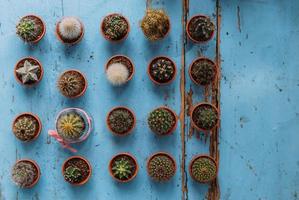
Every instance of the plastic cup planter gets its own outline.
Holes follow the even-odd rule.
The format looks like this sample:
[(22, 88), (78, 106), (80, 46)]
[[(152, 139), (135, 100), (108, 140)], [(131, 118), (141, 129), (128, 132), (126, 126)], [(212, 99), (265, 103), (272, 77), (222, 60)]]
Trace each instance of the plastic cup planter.
[(189, 165), (189, 173), (190, 175), (193, 179), (194, 180), (200, 183), (209, 183), (214, 180), (216, 179), (218, 171), (218, 165), (216, 161), (211, 156), (207, 155), (198, 155), (194, 156)]
[(80, 42), (82, 39), (84, 35), (84, 26), (83, 24), (78, 18), (74, 17), (64, 17), (59, 21), (57, 22), (56, 27), (56, 36), (59, 41), (64, 44), (69, 45), (74, 45)]
[(214, 24), (208, 16), (204, 15), (196, 15), (192, 17), (191, 18), (188, 22), (186, 27), (186, 31), (189, 38), (189, 39), (195, 43), (204, 43), (212, 39), (214, 35), (215, 30), (215, 26)]

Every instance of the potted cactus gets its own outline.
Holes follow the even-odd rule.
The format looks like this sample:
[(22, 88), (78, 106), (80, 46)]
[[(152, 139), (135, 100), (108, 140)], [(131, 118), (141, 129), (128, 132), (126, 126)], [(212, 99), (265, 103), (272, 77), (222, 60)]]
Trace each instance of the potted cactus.
[(200, 43), (209, 41), (213, 37), (215, 30), (215, 26), (214, 24), (208, 16), (202, 15), (197, 15), (195, 16), (194, 16), (188, 21), (186, 29), (188, 29), (186, 31), (188, 36), (192, 41), (196, 43)]
[(21, 59), (16, 65), (14, 69), (14, 74), (17, 81), (21, 84), (25, 86), (33, 86), (40, 82), (43, 76), (43, 68), (40, 62), (36, 59), (32, 57), (27, 57), (22, 59)]
[(105, 67), (106, 73), (107, 78), (110, 83), (115, 86), (119, 86), (124, 84), (130, 80), (132, 79), (134, 72), (134, 66), (131, 60), (127, 57), (123, 55), (117, 55), (112, 57), (108, 60), (108, 61)]
[(176, 165), (175, 161), (172, 156), (167, 153), (163, 152), (159, 152), (154, 154), (148, 159), (147, 165), (147, 169), (148, 175), (152, 178), (157, 181), (167, 181), (171, 179), (174, 175), (176, 171)]
[(20, 140), (26, 142), (31, 141), (37, 138), (41, 132), (42, 126), (40, 119), (35, 115), (31, 113), (22, 113), (16, 117), (13, 122), (12, 126), (12, 130), (15, 136)]
[(207, 155), (196, 155), (191, 161), (189, 165), (189, 172), (191, 176), (194, 180), (199, 182), (202, 183), (207, 183), (213, 181), (217, 176), (218, 167), (216, 161), (211, 157)]
[(57, 86), (62, 95), (63, 95), (69, 98), (77, 98), (83, 95), (85, 92), (87, 88), (87, 81), (85, 77), (80, 71), (76, 70), (69, 70), (64, 72), (63, 72), (61, 76), (59, 78), (57, 82)]
[(62, 173), (65, 180), (66, 181), (71, 184), (74, 185), (79, 186), (84, 184), (88, 181), (91, 176), (92, 172), (92, 168), (88, 160), (80, 156), (73, 156), (64, 161), (62, 168)]
[(144, 34), (148, 39), (152, 41), (156, 41), (162, 39), (167, 36), (170, 31), (170, 21), (169, 17), (164, 10), (160, 9), (146, 9), (146, 14), (143, 18), (141, 22), (141, 28)]
[(175, 77), (176, 73), (176, 67), (174, 62), (169, 58), (164, 56), (160, 56), (153, 59), (150, 63), (147, 71), (150, 78), (153, 82), (159, 85), (167, 84), (173, 81)]
[(189, 68), (189, 75), (192, 81), (196, 84), (205, 86), (211, 84), (214, 80), (216, 76), (217, 72), (217, 68), (215, 63), (211, 60), (207, 58), (203, 57), (199, 57), (193, 61)]
[(46, 29), (45, 25), (43, 21), (40, 17), (33, 15), (28, 15), (21, 18), (16, 26), (16, 33), (24, 42), (29, 43), (33, 43), (31, 44), (37, 43), (42, 39), (45, 34), (46, 30)]
[(166, 107), (162, 106), (162, 107), (157, 108), (150, 112), (149, 116), (148, 117), (148, 124), (150, 129), (155, 133), (159, 135), (167, 135), (172, 133), (175, 129), (177, 125), (177, 117), (175, 113), (170, 109)]
[(22, 159), (22, 160), (17, 161), (12, 168), (11, 174), (12, 180), (16, 185), (22, 188), (30, 188), (34, 186), (38, 181), (40, 177), (40, 169), (38, 165), (35, 161), (26, 159)]
[(198, 130), (207, 131), (209, 131), (213, 129), (217, 126), (219, 119), (218, 109), (213, 105), (208, 103), (200, 103), (196, 105), (195, 105), (192, 110), (191, 113), (191, 122), (194, 127)]
[(120, 136), (124, 136), (130, 133), (134, 129), (136, 122), (136, 118), (133, 112), (129, 108), (125, 107), (115, 107), (108, 113), (106, 121), (108, 127), (110, 131), (116, 135)]
[(84, 26), (82, 22), (80, 20), (75, 17), (63, 17), (56, 25), (56, 35), (59, 40), (60, 41), (65, 44), (69, 44), (72, 45), (77, 43), (81, 41), (83, 37), (84, 33)]
[(109, 164), (109, 171), (111, 176), (116, 180), (120, 182), (128, 182), (135, 178), (137, 174), (138, 170), (138, 165), (136, 159), (131, 155), (127, 153), (122, 153), (115, 155), (111, 160)]
[(115, 13), (109, 15), (104, 18), (101, 24), (101, 33), (103, 34), (104, 38), (110, 41), (115, 42), (119, 42), (125, 39), (128, 35), (130, 30), (130, 26), (128, 20), (123, 16), (119, 14)]

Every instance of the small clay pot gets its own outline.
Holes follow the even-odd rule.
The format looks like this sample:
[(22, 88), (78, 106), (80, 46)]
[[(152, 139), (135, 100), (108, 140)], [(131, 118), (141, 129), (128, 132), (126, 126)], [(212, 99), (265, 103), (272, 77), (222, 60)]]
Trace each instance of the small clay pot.
[[(120, 107), (115, 107), (111, 109), (107, 115), (106, 119), (106, 123), (108, 128), (110, 132), (117, 136), (126, 136), (132, 132), (136, 125), (136, 117), (133, 111), (127, 107), (123, 106), (118, 106)], [(116, 132), (113, 131), (110, 126), (109, 121), (109, 117), (112, 112), (116, 110), (119, 110), (117, 109), (122, 109), (126, 110), (132, 114), (134, 122), (133, 121), (133, 126), (126, 132), (122, 134), (120, 134)]]
[[(123, 183), (129, 182), (130, 181), (134, 179), (137, 175), (139, 168), (137, 161), (131, 154), (127, 153), (121, 153), (116, 155), (110, 160), (109, 165), (109, 172), (112, 178), (117, 181)], [(119, 157), (123, 157), (121, 156), (126, 156), (131, 158), (135, 165), (135, 169), (134, 173), (129, 179), (125, 180), (121, 180), (117, 178), (113, 175), (112, 166), (115, 159)]]
[[(149, 77), (152, 82), (158, 85), (165, 85), (170, 83), (174, 80), (176, 76), (177, 70), (175, 62), (168, 57), (166, 56), (158, 56), (160, 57), (156, 57), (152, 59), (148, 66), (147, 72)], [(159, 59), (163, 59), (167, 60), (171, 62), (174, 68), (174, 73), (172, 78), (166, 82), (159, 82), (154, 79), (151, 74), (150, 69), (153, 63), (157, 60)]]
[(21, 18), (21, 20), (28, 17), (31, 18), (35, 18), (40, 21), (41, 24), (43, 28), (42, 32), (38, 38), (36, 40), (30, 41), (27, 43), (35, 44), (39, 42), (44, 36), (46, 32), (46, 27), (44, 21), (38, 16), (31, 14), (29, 15), (27, 15)]
[(25, 116), (29, 116), (33, 118), (37, 121), (38, 125), (38, 130), (37, 130), (35, 135), (34, 138), (30, 139), (32, 140), (24, 141), (18, 138), (20, 140), (24, 142), (27, 142), (35, 140), (40, 134), (40, 133), (42, 129), (42, 124), (38, 116), (32, 113), (26, 112), (24, 113), (22, 113), (15, 117), (15, 119), (13, 121), (12, 126), (12, 130), (14, 129), (14, 125), (19, 118)]
[(87, 177), (82, 181), (79, 183), (73, 183), (66, 180), (65, 179), (65, 178), (63, 179), (67, 182), (75, 186), (80, 186), (85, 184), (86, 183), (87, 183), (91, 176), (92, 172), (92, 168), (88, 160), (81, 156), (72, 156), (70, 157), (64, 161), (64, 162), (62, 166), (62, 174), (64, 178), (65, 165), (66, 167), (67, 162), (73, 159), (80, 159), (82, 160), (88, 165), (89, 169), (89, 173)]
[(57, 22), (56, 27), (56, 29), (55, 34), (57, 38), (61, 43), (69, 45), (74, 45), (80, 42), (82, 39), (84, 35), (85, 30), (84, 25), (77, 17), (76, 19), (80, 22), (81, 26), (81, 34), (76, 40), (72, 41), (68, 41), (64, 40), (60, 33), (59, 32), (59, 24), (63, 18), (61, 20)]
[(40, 178), (41, 173), (39, 165), (33, 160), (29, 159), (20, 159), (22, 160), (18, 160), (15, 164), (19, 163), (20, 162), (28, 162), (34, 165), (37, 171), (37, 176), (33, 183), (30, 185), (23, 188), (31, 188), (36, 185)]
[[(128, 37), (130, 30), (130, 25), (128, 19), (124, 16), (120, 14), (116, 13), (111, 13), (113, 14), (110, 14), (106, 16), (105, 17), (102, 21), (101, 23), (100, 30), (101, 33), (103, 37), (107, 40), (111, 42), (118, 43), (123, 41)], [(126, 22), (128, 25), (128, 29), (126, 35), (122, 38), (118, 40), (113, 40), (106, 35), (105, 36), (104, 29), (104, 20), (106, 17), (115, 16), (113, 15), (118, 15), (122, 17)]]
[[(18, 61), (14, 68), (14, 74), (15, 78), (19, 84), (20, 83), (22, 85), (29, 87), (35, 86), (36, 85), (40, 82), (43, 77), (44, 71), (42, 65), (36, 58), (30, 57), (26, 57), (22, 58), (22, 59)], [(20, 65), (25, 64), (23, 63), (27, 60), (33, 61), (36, 64), (40, 66), (40, 76), (38, 77), (38, 81), (35, 82), (31, 84), (25, 84), (21, 81), (16, 72), (16, 70), (20, 68)]]
[[(191, 37), (191, 35), (189, 31), (190, 22), (194, 19), (200, 17), (209, 18), (211, 18), (206, 15), (195, 15), (191, 17), (187, 23), (186, 30), (188, 36), (190, 40), (194, 42), (195, 43), (204, 43), (210, 41), (213, 37), (215, 33), (215, 28), (214, 29), (210, 37), (208, 37), (210, 38), (204, 41), (198, 41)], [(215, 26), (214, 22), (210, 21), (213, 23), (214, 27), (216, 27)]]

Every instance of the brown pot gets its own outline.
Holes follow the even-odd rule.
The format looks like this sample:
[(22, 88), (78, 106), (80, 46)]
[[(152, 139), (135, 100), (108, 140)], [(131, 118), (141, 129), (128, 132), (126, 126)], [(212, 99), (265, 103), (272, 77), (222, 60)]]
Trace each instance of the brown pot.
[[(205, 154), (200, 154), (202, 155), (198, 155), (194, 156), (190, 162), (188, 169), (189, 167), (189, 173), (190, 175), (193, 179), (194, 180), (200, 183), (208, 183), (212, 181), (217, 177), (218, 169), (218, 164), (213, 157), (210, 156)], [(215, 164), (217, 171), (216, 170), (216, 175), (213, 179), (206, 181), (199, 181), (195, 179), (192, 173), (192, 166), (195, 160), (199, 159), (197, 158), (207, 158), (213, 161)]]
[[(126, 136), (131, 133), (134, 128), (135, 128), (136, 124), (136, 117), (133, 111), (127, 107), (123, 106), (118, 106), (120, 107), (115, 107), (111, 109), (107, 115), (106, 119), (106, 123), (108, 128), (110, 132), (117, 136)], [(112, 130), (110, 126), (109, 121), (108, 119), (111, 113), (115, 110), (117, 110), (118, 109), (124, 109), (131, 113), (133, 117), (134, 123), (133, 121), (133, 125), (126, 133), (122, 134), (117, 133)]]
[(197, 58), (190, 64), (188, 72), (189, 74), (190, 79), (196, 84), (199, 85), (205, 86), (207, 85), (203, 85), (195, 81), (196, 80), (192, 77), (191, 70), (191, 69), (196, 62), (200, 60), (205, 60), (213, 64), (215, 72), (215, 75), (212, 82), (214, 82), (217, 76), (218, 72), (218, 68), (215, 62), (210, 59), (209, 59), (205, 57), (199, 57)]
[(57, 38), (61, 43), (69, 45), (74, 45), (80, 42), (82, 39), (84, 35), (84, 24), (77, 18), (76, 18), (81, 24), (81, 34), (77, 40), (69, 42), (70, 41), (67, 41), (63, 40), (63, 39), (59, 32), (59, 24), (61, 21), (61, 20), (57, 22), (56, 27), (56, 29), (55, 34)]
[(25, 18), (30, 17), (38, 19), (41, 23), (43, 28), (41, 35), (35, 40), (33, 41), (28, 42), (34, 44), (35, 44), (39, 42), (44, 36), (46, 32), (46, 27), (44, 22), (40, 17), (33, 14), (29, 14), (31, 15), (27, 15), (21, 18), (21, 19)]
[[(168, 57), (166, 56), (160, 56), (158, 57), (154, 57), (156, 58), (152, 59), (148, 66), (147, 72), (149, 77), (151, 81), (158, 85), (165, 85), (170, 83), (174, 80), (176, 76), (177, 70), (175, 62)], [(163, 83), (156, 81), (152, 76), (150, 72), (150, 68), (154, 61), (158, 60), (156, 59), (160, 59), (162, 58), (166, 60), (169, 60), (172, 64), (174, 67), (174, 74), (172, 78), (168, 81)]]
[(81, 156), (72, 156), (70, 157), (64, 161), (64, 162), (62, 166), (62, 174), (64, 178), (64, 176), (65, 166), (68, 161), (72, 159), (80, 159), (86, 162), (89, 168), (89, 174), (86, 178), (86, 179), (79, 183), (74, 183), (68, 182), (68, 181), (64, 179), (67, 182), (75, 186), (80, 186), (85, 184), (86, 183), (87, 183), (91, 176), (92, 172), (92, 168), (88, 160)]
[[(14, 121), (13, 119), (12, 127), (12, 131), (14, 126), (14, 125), (19, 118), (25, 115), (27, 115), (33, 117), (38, 123), (38, 130), (35, 135), (34, 138), (33, 138), (29, 141), (33, 141), (34, 140), (39, 136), (42, 129), (42, 124), (38, 116), (32, 113), (26, 112), (24, 113), (22, 113), (15, 117)], [(25, 142), (30, 142), (28, 141), (22, 141)]]
[[(40, 82), (43, 77), (44, 71), (42, 65), (36, 58), (30, 57), (25, 57), (23, 58), (17, 62), (17, 63), (14, 68), (14, 74), (15, 78), (19, 84), (20, 83), (22, 85), (29, 87), (35, 86), (36, 85)], [(25, 60), (32, 60), (37, 63), (40, 67), (41, 73), (39, 78), (38, 81), (35, 82), (31, 84), (25, 84), (21, 81), (17, 75), (16, 70), (18, 69), (20, 64), (25, 62)]]
[[(130, 181), (134, 179), (137, 175), (139, 168), (137, 161), (131, 154), (127, 153), (121, 153), (116, 155), (110, 160), (109, 165), (109, 172), (112, 178), (117, 181), (123, 183), (129, 182)], [(129, 179), (125, 180), (121, 180), (117, 178), (113, 175), (112, 168), (113, 161), (117, 158), (121, 156), (127, 156), (131, 158), (135, 164), (136, 168), (134, 173)]]
[[(205, 41), (198, 41), (192, 38), (190, 32), (189, 34), (189, 30), (190, 22), (194, 19), (200, 17), (211, 18), (206, 15), (195, 15), (191, 17), (188, 22), (186, 27), (186, 31), (189, 38), (189, 39), (195, 43), (204, 43), (210, 41), (213, 37), (215, 33), (215, 28), (214, 29), (209, 39)], [(211, 21), (214, 25), (214, 28), (215, 26), (215, 24)]]
[(40, 176), (41, 174), (39, 165), (33, 160), (29, 159), (20, 159), (22, 160), (18, 160), (15, 164), (21, 162), (29, 162), (34, 165), (37, 171), (37, 177), (31, 185), (24, 187), (27, 188), (31, 188), (36, 185), (40, 178)]
[[(111, 14), (110, 14), (106, 16), (105, 17), (102, 21), (100, 27), (100, 31), (102, 35), (106, 40), (116, 43), (122, 42), (123, 41), (127, 38), (130, 31), (130, 25), (128, 19), (122, 15), (121, 15), (117, 13), (113, 13)], [(119, 40), (113, 40), (108, 37), (107, 38), (107, 34), (106, 36), (103, 30), (104, 24), (104, 22), (103, 24), (105, 18), (110, 16), (114, 16), (112, 15), (119, 15), (126, 21), (128, 25), (128, 29), (126, 35), (122, 38)]]

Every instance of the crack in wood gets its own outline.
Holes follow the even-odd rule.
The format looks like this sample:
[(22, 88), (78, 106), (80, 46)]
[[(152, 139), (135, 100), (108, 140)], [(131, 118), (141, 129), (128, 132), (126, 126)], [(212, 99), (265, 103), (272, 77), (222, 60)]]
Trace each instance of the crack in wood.
[(239, 32), (241, 32), (241, 25), (240, 12), (240, 8), (241, 7), (237, 6), (237, 24)]

